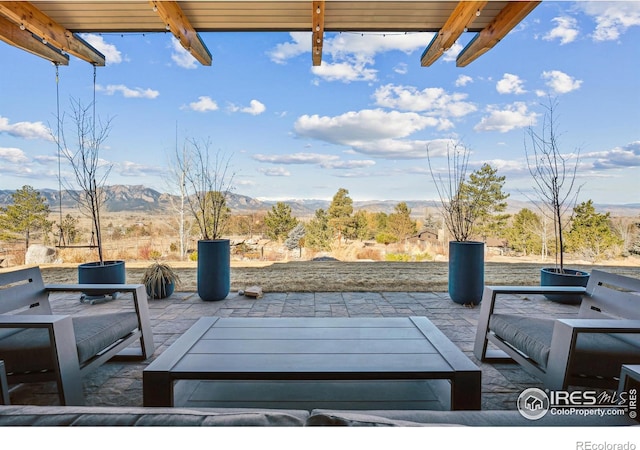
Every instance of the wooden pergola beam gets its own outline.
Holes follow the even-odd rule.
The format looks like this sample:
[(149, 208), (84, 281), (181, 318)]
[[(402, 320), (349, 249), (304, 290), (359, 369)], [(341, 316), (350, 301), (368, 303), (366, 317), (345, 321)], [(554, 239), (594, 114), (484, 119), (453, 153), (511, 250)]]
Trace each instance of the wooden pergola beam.
[(8, 44), (16, 47), (48, 60), (55, 64), (62, 65), (69, 65), (69, 56), (64, 54), (44, 43), (39, 39), (34, 38), (32, 34), (23, 30), (13, 22), (1, 16), (0, 17), (0, 39)]
[(324, 0), (312, 1), (312, 56), (313, 66), (321, 66), (323, 45), (324, 29), (325, 5)]
[(489, 25), (475, 36), (473, 40), (466, 46), (458, 56), (456, 62), (457, 67), (465, 67), (479, 57), (491, 49), (533, 10), (542, 2), (540, 1), (511, 1), (506, 5)]
[(434, 37), (421, 56), (421, 65), (425, 67), (429, 66), (435, 62), (440, 56), (450, 48), (474, 20), (486, 5), (488, 1), (460, 1), (440, 31)]
[(180, 42), (183, 47), (197, 60), (203, 65), (207, 66), (211, 66), (212, 62), (212, 57), (199, 35), (183, 12), (181, 8), (176, 1), (152, 1), (150, 3), (171, 32)]
[(73, 33), (57, 23), (30, 3), (25, 1), (0, 1), (0, 16), (3, 16), (17, 25), (22, 32), (32, 34), (41, 39), (43, 44), (47, 44), (63, 52), (71, 54), (96, 66), (105, 66), (105, 56), (83, 40), (74, 35)]

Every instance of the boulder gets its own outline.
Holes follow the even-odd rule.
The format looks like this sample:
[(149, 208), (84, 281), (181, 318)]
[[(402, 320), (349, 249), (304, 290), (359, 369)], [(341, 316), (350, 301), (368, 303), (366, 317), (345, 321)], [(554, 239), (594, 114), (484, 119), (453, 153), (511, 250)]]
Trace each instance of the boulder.
[(25, 256), (25, 264), (30, 265), (48, 264), (56, 262), (57, 252), (55, 248), (54, 248), (39, 244), (34, 244), (29, 246)]

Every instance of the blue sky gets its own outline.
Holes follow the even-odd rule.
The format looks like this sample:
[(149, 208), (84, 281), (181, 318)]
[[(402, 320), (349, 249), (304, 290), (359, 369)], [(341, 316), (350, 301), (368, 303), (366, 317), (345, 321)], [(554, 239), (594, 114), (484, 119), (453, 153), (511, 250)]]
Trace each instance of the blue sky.
[[(428, 200), (438, 198), (427, 164), (427, 146), (433, 151), (433, 166), (442, 167), (446, 160), (441, 155), (447, 141), (457, 138), (473, 151), (469, 162), (472, 170), (489, 161), (507, 179), (505, 189), (514, 199), (525, 199), (533, 185), (525, 160), (525, 141), (527, 128), (539, 129), (549, 96), (556, 98), (561, 149), (568, 154), (580, 151), (579, 183), (583, 184), (580, 199), (613, 204), (640, 202), (640, 2), (584, 2), (544, 1), (498, 45), (465, 68), (456, 68), (455, 57), (473, 35), (463, 35), (453, 50), (428, 68), (420, 67), (420, 55), (431, 39), (432, 33), (326, 33), (322, 67), (311, 66), (310, 33), (200, 33), (214, 59), (211, 67), (202, 66), (186, 54), (170, 33), (82, 35), (106, 56), (107, 65), (96, 69), (96, 108), (98, 117), (112, 120), (112, 129), (100, 155), (112, 168), (107, 184), (145, 185), (166, 193), (176, 189), (168, 177), (177, 141), (180, 148), (186, 139), (209, 140), (213, 149), (230, 157), (236, 193), (264, 199), (330, 199), (340, 187), (348, 189), (353, 200)], [(57, 147), (48, 130), (56, 125), (56, 92), (55, 67), (49, 62), (0, 42), (0, 189), (16, 189), (28, 183), (38, 189), (58, 187)], [(93, 97), (93, 66), (72, 56), (69, 66), (59, 67), (59, 95), (61, 112), (69, 111), (71, 98), (89, 104)], [(62, 176), (70, 174), (63, 162)]]

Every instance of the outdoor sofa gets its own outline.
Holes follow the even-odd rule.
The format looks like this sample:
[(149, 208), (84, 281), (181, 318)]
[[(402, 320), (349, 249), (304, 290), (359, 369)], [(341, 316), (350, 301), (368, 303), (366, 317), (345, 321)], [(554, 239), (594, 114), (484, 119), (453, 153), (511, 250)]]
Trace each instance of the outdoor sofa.
[(184, 408), (119, 407), (0, 405), (0, 426), (183, 426), (283, 426), (287, 427), (320, 426), (476, 426), (484, 427), (503, 426), (527, 427), (532, 426), (627, 426), (639, 424), (627, 416), (605, 416), (547, 415), (538, 420), (529, 420), (516, 411), (487, 410), (479, 411), (385, 410), (368, 411), (314, 410), (225, 409), (213, 408), (188, 409)]

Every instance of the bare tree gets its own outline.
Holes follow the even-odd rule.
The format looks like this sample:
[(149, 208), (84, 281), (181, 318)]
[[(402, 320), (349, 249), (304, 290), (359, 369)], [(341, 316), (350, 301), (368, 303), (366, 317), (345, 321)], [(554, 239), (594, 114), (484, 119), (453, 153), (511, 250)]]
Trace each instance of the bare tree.
[(182, 157), (178, 157), (178, 169), (184, 176), (184, 183), (187, 202), (190, 210), (198, 227), (202, 240), (220, 239), (230, 215), (227, 201), (231, 192), (234, 175), (230, 170), (230, 158), (218, 151), (211, 157), (210, 140), (202, 141), (191, 139), (185, 148)]
[(471, 204), (464, 197), (463, 188), (467, 175), (470, 150), (459, 142), (451, 141), (447, 146), (447, 168), (444, 174), (435, 172), (432, 166), (429, 148), (427, 146), (427, 153), (430, 172), (440, 200), (442, 213), (446, 227), (453, 236), (456, 241), (467, 241), (471, 235), (474, 219), (474, 211)]
[(557, 118), (555, 114), (558, 103), (556, 99), (549, 99), (542, 125), (542, 129), (538, 132), (530, 127), (527, 133), (531, 143), (529, 147), (525, 138), (525, 150), (528, 168), (534, 182), (534, 192), (539, 201), (536, 205), (544, 215), (552, 220), (554, 227), (556, 264), (560, 273), (564, 273), (564, 230), (577, 199), (581, 187), (576, 185), (576, 175), (579, 162), (579, 150), (571, 154), (565, 154), (560, 150), (557, 131)]
[(177, 192), (177, 200), (174, 196), (170, 196), (170, 201), (172, 209), (177, 213), (177, 223), (179, 243), (179, 249), (180, 259), (184, 260), (187, 253), (189, 238), (191, 234), (192, 223), (187, 220), (185, 216), (188, 211), (188, 194), (186, 182), (187, 173), (191, 170), (191, 161), (185, 146), (180, 153), (176, 145), (174, 160), (177, 164), (172, 164), (169, 176), (167, 180), (169, 187), (169, 192)]
[(101, 228), (101, 210), (107, 198), (105, 190), (106, 180), (112, 168), (111, 164), (100, 158), (101, 146), (108, 137), (111, 129), (112, 119), (108, 119), (104, 122), (95, 116), (94, 102), (84, 106), (80, 100), (71, 99), (70, 126), (73, 130), (73, 145), (70, 145), (65, 128), (66, 114), (59, 118), (61, 137), (54, 136), (62, 155), (70, 165), (75, 179), (75, 183), (65, 180), (61, 180), (66, 186), (69, 194), (78, 204), (82, 212), (91, 219), (92, 227), (92, 243), (96, 244), (100, 263), (104, 263)]
[(502, 187), (506, 178), (497, 175), (497, 170), (486, 163), (470, 174), (467, 181), (467, 172), (470, 153), (470, 149), (458, 142), (453, 141), (448, 144), (447, 151), (447, 169), (444, 175), (435, 173), (432, 166), (428, 147), (427, 151), (430, 171), (439, 196), (446, 226), (457, 242), (468, 241), (474, 234), (478, 235), (481, 230), (477, 225), (484, 225), (488, 230), (498, 219), (505, 220), (505, 216), (495, 215), (505, 210), (507, 205), (505, 201), (509, 194), (503, 194)]

